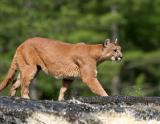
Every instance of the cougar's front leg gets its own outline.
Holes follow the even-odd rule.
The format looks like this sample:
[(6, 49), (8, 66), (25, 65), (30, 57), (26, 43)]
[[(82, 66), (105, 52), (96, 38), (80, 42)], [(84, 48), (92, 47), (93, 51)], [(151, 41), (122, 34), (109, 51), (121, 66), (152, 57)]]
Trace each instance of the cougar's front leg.
[(65, 100), (64, 99), (64, 97), (65, 93), (71, 84), (74, 80), (70, 79), (63, 79), (62, 84), (59, 95), (58, 100), (59, 101)]
[(108, 96), (108, 95), (103, 88), (97, 79), (96, 69), (96, 65), (85, 65), (81, 68), (80, 72), (81, 70), (81, 75), (82, 81), (86, 84), (87, 84), (91, 91), (97, 95), (102, 96)]

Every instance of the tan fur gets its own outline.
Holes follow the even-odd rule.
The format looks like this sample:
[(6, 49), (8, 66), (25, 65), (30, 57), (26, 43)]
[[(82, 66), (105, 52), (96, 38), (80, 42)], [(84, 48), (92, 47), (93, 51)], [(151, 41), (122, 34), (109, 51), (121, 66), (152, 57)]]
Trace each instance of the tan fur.
[(22, 43), (17, 49), (10, 68), (6, 77), (0, 85), (0, 91), (2, 91), (13, 78), (18, 68), (20, 72), (16, 81), (13, 85), (11, 89), (11, 96), (14, 96), (17, 88), (21, 86), (21, 97), (25, 98), (29, 98), (29, 86), (31, 82), (34, 78), (37, 72), (39, 67), (46, 73), (56, 78), (63, 78), (63, 83), (61, 89), (60, 88), (59, 101), (64, 100), (64, 94), (68, 88), (71, 83), (73, 82), (74, 78), (78, 77), (81, 78), (84, 83), (88, 85), (92, 92), (98, 95), (103, 96), (107, 96), (107, 94), (97, 79), (97, 75), (96, 66), (102, 62), (108, 59), (117, 60), (121, 60), (118, 58), (122, 58), (121, 48), (115, 43), (110, 42), (110, 40), (105, 41), (104, 44), (90, 45), (82, 43), (74, 44), (65, 43), (60, 41), (52, 40), (45, 38), (31, 38)]

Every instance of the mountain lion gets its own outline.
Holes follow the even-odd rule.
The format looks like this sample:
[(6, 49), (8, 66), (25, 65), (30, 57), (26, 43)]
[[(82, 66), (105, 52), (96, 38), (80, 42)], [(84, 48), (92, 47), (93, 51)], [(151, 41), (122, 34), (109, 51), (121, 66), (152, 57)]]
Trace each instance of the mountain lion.
[(117, 44), (117, 40), (113, 41), (109, 39), (106, 39), (103, 44), (89, 45), (90, 44), (81, 43), (73, 44), (67, 43), (60, 41), (43, 38), (35, 37), (37, 38), (32, 38), (27, 40), (20, 45), (17, 49), (8, 72), (4, 80), (0, 85), (0, 92), (11, 82), (12, 82), (17, 70), (20, 72), (18, 75), (16, 82), (14, 82), (10, 92), (11, 96), (14, 96), (17, 88), (21, 87), (21, 98), (29, 98), (29, 86), (31, 82), (35, 77), (38, 70), (42, 70), (46, 73), (58, 79), (61, 78), (63, 79), (62, 86), (60, 90), (59, 96), (58, 100), (60, 101), (64, 100), (64, 94), (73, 81), (77, 77), (81, 78), (84, 83), (87, 84), (91, 91), (97, 95), (104, 96), (108, 95), (102, 87), (97, 79), (97, 75), (96, 66), (106, 60), (118, 61), (122, 59), (121, 47)]

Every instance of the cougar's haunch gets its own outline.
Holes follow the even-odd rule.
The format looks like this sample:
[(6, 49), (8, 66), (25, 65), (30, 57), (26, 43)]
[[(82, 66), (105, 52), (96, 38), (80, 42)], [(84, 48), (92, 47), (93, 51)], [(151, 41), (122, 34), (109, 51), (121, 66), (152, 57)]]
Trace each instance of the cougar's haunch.
[(17, 49), (9, 70), (4, 80), (0, 85), (0, 92), (12, 81), (17, 70), (21, 71), (20, 72), (16, 81), (11, 88), (11, 96), (14, 96), (17, 88), (21, 86), (21, 97), (25, 98), (29, 98), (29, 86), (31, 82), (34, 78), (37, 72), (39, 67), (46, 73), (56, 78), (62, 78), (63, 80), (59, 95), (59, 101), (64, 100), (64, 94), (73, 81), (77, 77), (81, 78), (84, 83), (87, 84), (91, 91), (97, 95), (103, 96), (107, 96), (107, 94), (99, 82), (96, 77), (97, 75), (96, 66), (102, 62), (106, 60), (112, 60), (114, 61), (122, 59), (121, 47), (115, 42), (117, 41), (112, 41), (108, 39), (102, 44), (91, 45), (83, 43), (72, 44), (63, 42), (61, 41), (53, 40), (45, 38), (40, 38), (32, 38), (27, 40), (20, 45)]

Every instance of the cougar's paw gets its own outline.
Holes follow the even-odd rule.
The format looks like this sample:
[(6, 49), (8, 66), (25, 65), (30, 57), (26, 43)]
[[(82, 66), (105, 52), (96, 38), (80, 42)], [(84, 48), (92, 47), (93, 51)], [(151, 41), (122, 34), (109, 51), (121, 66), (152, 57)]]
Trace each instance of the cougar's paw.
[(27, 95), (23, 95), (22, 98), (26, 99), (30, 99), (31, 98)]

